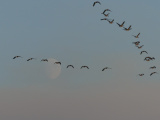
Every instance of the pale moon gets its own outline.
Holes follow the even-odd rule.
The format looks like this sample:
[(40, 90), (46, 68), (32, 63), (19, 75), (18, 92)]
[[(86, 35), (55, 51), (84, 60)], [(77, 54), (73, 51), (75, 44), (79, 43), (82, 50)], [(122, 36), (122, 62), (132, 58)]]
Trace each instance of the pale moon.
[(55, 79), (56, 78), (60, 75), (61, 71), (61, 65), (57, 64), (53, 64), (56, 62), (58, 62), (58, 60), (51, 58), (49, 58), (47, 63), (46, 61), (46, 71), (47, 77), (52, 78), (50, 79)]

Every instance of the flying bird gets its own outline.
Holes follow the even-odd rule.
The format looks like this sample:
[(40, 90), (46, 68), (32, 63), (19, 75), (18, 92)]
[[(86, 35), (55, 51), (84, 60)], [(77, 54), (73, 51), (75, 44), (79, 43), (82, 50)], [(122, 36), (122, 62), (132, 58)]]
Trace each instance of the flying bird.
[(74, 68), (74, 66), (72, 65), (68, 65), (67, 68), (70, 67)]
[(132, 29), (131, 26), (131, 25), (127, 28), (123, 27), (125, 31), (128, 31)]
[(156, 59), (153, 57), (145, 57), (145, 59), (154, 60)]
[(151, 76), (156, 73), (159, 74), (157, 72), (153, 72), (149, 75)]
[(20, 57), (21, 58), (23, 57), (20, 56), (16, 56), (12, 58), (15, 59)]
[(37, 58), (30, 58), (26, 60), (29, 61)]
[(141, 50), (140, 55), (143, 53), (149, 54), (148, 53), (147, 51), (142, 51)]
[(83, 68), (85, 68), (89, 69), (89, 67), (87, 66), (81, 66), (81, 70)]
[(147, 61), (154, 60), (156, 59), (153, 57), (145, 57), (144, 61), (145, 60)]
[(152, 66), (154, 67), (150, 67), (150, 69), (156, 69), (156, 66)]
[(44, 61), (48, 62), (48, 59), (43, 59), (40, 61)]
[(105, 14), (106, 10), (107, 11), (113, 12), (109, 9), (105, 9), (102, 14)]
[(102, 4), (98, 1), (95, 1), (93, 4), (93, 8), (95, 5), (95, 4), (99, 3), (100, 5)]
[(117, 24), (119, 27), (123, 27), (125, 22), (125, 21), (121, 24), (117, 23)]
[(107, 20), (107, 18), (102, 18), (104, 19), (100, 19), (103, 20)]
[(137, 46), (139, 45), (140, 41), (136, 41), (138, 42), (131, 42)]
[(106, 19), (111, 25), (114, 21), (114, 19), (110, 21), (111, 20)]
[(140, 49), (145, 45), (140, 45), (142, 46), (135, 46), (139, 48), (137, 49)]
[(57, 64), (61, 65), (61, 62), (56, 62), (53, 64)]
[(108, 67), (106, 67), (101, 70), (104, 71), (106, 69), (112, 69)]
[(144, 74), (137, 74), (140, 76), (144, 76)]
[(136, 35), (131, 35), (134, 36), (135, 38), (139, 38), (140, 33), (139, 33), (135, 36)]

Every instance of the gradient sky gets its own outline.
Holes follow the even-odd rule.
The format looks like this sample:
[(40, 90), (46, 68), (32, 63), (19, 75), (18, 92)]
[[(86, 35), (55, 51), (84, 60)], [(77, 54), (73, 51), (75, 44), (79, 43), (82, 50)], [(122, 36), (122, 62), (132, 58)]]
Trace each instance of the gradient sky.
[[(0, 13), (1, 17), (0, 22), (0, 37), (1, 41), (0, 48), (1, 57), (0, 68), (1, 77), (0, 84), (0, 119), (5, 120), (83, 120), (107, 120), (159, 120), (160, 116), (160, 82), (159, 73), (151, 77), (148, 75), (155, 70), (148, 69), (152, 66), (158, 66), (155, 71), (159, 72), (160, 63), (159, 48), (160, 43), (159, 38), (160, 25), (159, 8), (160, 1), (156, 0), (101, 0), (101, 5), (92, 6), (94, 0), (6, 0), (0, 0)], [(60, 76), (55, 79), (49, 79), (45, 72), (45, 64), (39, 61), (44, 58), (53, 58), (62, 62), (62, 70)], [(105, 17), (101, 14), (106, 7), (112, 10), (109, 17), (119, 23), (126, 21), (125, 26), (132, 25), (132, 30), (127, 32), (118, 27), (116, 23), (111, 25), (106, 21), (99, 20)], [(143, 46), (142, 50), (146, 50), (149, 54), (140, 55), (140, 51), (131, 43), (140, 40)], [(154, 56), (157, 60), (146, 63), (143, 59), (147, 56)], [(76, 69), (66, 69), (67, 64), (73, 64)], [(107, 66), (113, 69), (102, 72), (102, 68)], [(26, 60), (32, 56), (38, 59), (28, 62)], [(79, 69), (83, 65), (88, 65), (91, 69)], [(140, 31), (140, 39), (135, 39), (132, 35), (137, 35)], [(23, 59), (11, 59), (17, 55), (21, 55)], [(138, 73), (144, 73), (144, 77), (138, 77)]]

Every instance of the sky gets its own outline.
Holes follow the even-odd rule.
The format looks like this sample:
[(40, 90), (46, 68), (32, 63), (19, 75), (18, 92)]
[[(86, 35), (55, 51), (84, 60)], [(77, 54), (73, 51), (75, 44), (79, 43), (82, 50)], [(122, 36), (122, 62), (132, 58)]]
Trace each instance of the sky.
[[(0, 51), (1, 55), (0, 70), (1, 75), (0, 84), (0, 119), (5, 120), (82, 120), (102, 120), (106, 119), (115, 120), (159, 120), (160, 116), (160, 98), (159, 93), (160, 89), (159, 66), (160, 68), (159, 45), (160, 17), (158, 16), (160, 11), (159, 5), (160, 1), (156, 0), (107, 0), (100, 0), (101, 5), (97, 4), (93, 7), (94, 0), (22, 0), (0, 0), (0, 13), (1, 17), (0, 22), (0, 40), (1, 38)], [(55, 76), (53, 80), (46, 72), (52, 73), (52, 71), (46, 71), (51, 63), (41, 62), (44, 58), (58, 60), (63, 64), (57, 69), (61, 71), (59, 77)], [(110, 24), (106, 21), (100, 21), (104, 17), (101, 13), (107, 8), (112, 10), (108, 18), (114, 19), (114, 23)], [(121, 23), (125, 21), (124, 27), (132, 26), (132, 31), (125, 31), (116, 24), (116, 22)], [(140, 41), (140, 45), (144, 45), (143, 49), (139, 49), (131, 42)], [(145, 56), (155, 57), (157, 59), (148, 62), (144, 61)], [(65, 69), (68, 64), (74, 65), (75, 69)], [(87, 65), (91, 69), (79, 69), (83, 65)], [(149, 53), (140, 55), (141, 50), (145, 50)], [(136, 35), (140, 32), (138, 40), (131, 35)], [(157, 66), (156, 71), (148, 68), (153, 66)], [(102, 71), (104, 67), (109, 67), (113, 69)], [(36, 60), (26, 61), (30, 57), (36, 58)], [(22, 56), (23, 58), (12, 59), (18, 55)], [(155, 71), (159, 74), (150, 75), (150, 73)], [(145, 76), (139, 77), (138, 74), (144, 73)], [(53, 70), (53, 75), (57, 73)]]

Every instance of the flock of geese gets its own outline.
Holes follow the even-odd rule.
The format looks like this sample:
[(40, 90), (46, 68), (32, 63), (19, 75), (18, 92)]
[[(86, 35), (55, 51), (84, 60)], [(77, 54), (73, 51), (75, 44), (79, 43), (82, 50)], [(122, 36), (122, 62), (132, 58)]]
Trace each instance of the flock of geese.
[[(114, 22), (114, 19), (108, 19), (110, 12), (113, 12), (109, 9), (105, 9), (101, 14), (102, 14), (106, 17), (99, 20), (105, 20), (109, 22), (111, 24), (115, 23)], [(121, 23), (116, 22), (119, 27), (123, 28), (123, 30), (128, 31), (129, 31), (133, 28), (131, 28), (132, 26), (131, 25), (128, 27), (124, 27), (125, 21), (124, 21)], [(140, 49), (145, 45), (141, 45), (140, 47), (140, 41), (135, 41), (137, 42), (131, 42), (139, 49)], [(144, 58), (144, 61), (151, 61), (156, 59), (154, 57), (150, 57), (148, 56)], [(96, 1), (93, 3), (93, 7), (97, 4), (101, 5), (102, 4), (98, 1)], [(140, 33), (136, 34), (138, 35), (132, 35), (133, 37), (137, 39), (138, 37), (139, 39)], [(145, 53), (145, 54), (149, 54), (148, 53), (147, 51), (141, 51), (140, 54), (141, 55)], [(158, 73), (154, 71), (155, 72), (150, 73), (150, 77), (151, 76), (154, 74), (158, 74)], [(152, 66), (154, 67), (150, 67), (150, 69), (156, 69), (156, 66)], [(138, 74), (138, 76), (144, 76), (144, 73), (140, 73), (142, 74)], [(109, 13), (106, 13), (107, 12)]]
[[(102, 14), (106, 17), (102, 19), (99, 20), (105, 20), (109, 22), (111, 24), (115, 23), (114, 22), (114, 19), (110, 20), (111, 19), (108, 19), (110, 12), (113, 12), (109, 9), (105, 9), (101, 14)], [(128, 27), (124, 27), (125, 22), (124, 20), (121, 24), (116, 22), (116, 24), (120, 27), (124, 29), (122, 30), (129, 31), (133, 28), (130, 27), (132, 27), (131, 25)], [(140, 49), (145, 45), (138, 46), (140, 45), (140, 41), (135, 41), (137, 42), (131, 42), (139, 49)], [(150, 57), (148, 56), (144, 58), (144, 61), (151, 61), (156, 59), (154, 57)], [(99, 1), (95, 1), (93, 4), (93, 7), (97, 5), (96, 4), (102, 5), (101, 4)], [(140, 34), (139, 32), (137, 35), (131, 35), (135, 38), (139, 38)], [(148, 52), (146, 51), (141, 51), (140, 54), (141, 56), (143, 53), (148, 54)], [(41, 61), (45, 62), (49, 62), (49, 60), (47, 59), (41, 59)], [(113, 69), (109, 67), (105, 67), (101, 70), (103, 71), (107, 69)], [(80, 69), (84, 68), (89, 69), (89, 67), (87, 66), (81, 66)], [(12, 58), (14, 59), (19, 58), (24, 58), (20, 56), (16, 56)], [(67, 65), (66, 69), (67, 68), (70, 68), (68, 67), (74, 68), (74, 66), (72, 65)], [(25, 61), (30, 61), (35, 59), (37, 58), (30, 58)], [(154, 74), (158, 74), (158, 73), (154, 71), (155, 72), (150, 73), (150, 77), (151, 76)], [(151, 69), (156, 69), (156, 66), (152, 66), (152, 67), (149, 68)], [(61, 65), (61, 62), (57, 62), (53, 63), (56, 64)], [(138, 76), (144, 76), (144, 73), (140, 73), (142, 74), (138, 74)], [(107, 14), (105, 13), (108, 12)]]
[[(24, 58), (21, 56), (14, 56), (13, 59), (20, 58)], [(25, 61), (37, 60), (36, 59), (36, 58), (30, 58)], [(49, 60), (47, 59), (41, 59), (41, 61), (45, 62), (49, 62)], [(84, 68), (89, 69), (89, 67), (84, 65), (85, 66), (81, 66), (80, 69)], [(72, 65), (66, 65), (68, 66), (65, 68), (70, 68), (68, 67), (73, 68), (75, 67)], [(106, 67), (101, 70), (103, 71), (107, 69), (111, 69), (112, 68)], [(54, 64), (61, 65), (61, 62), (54, 62)]]

